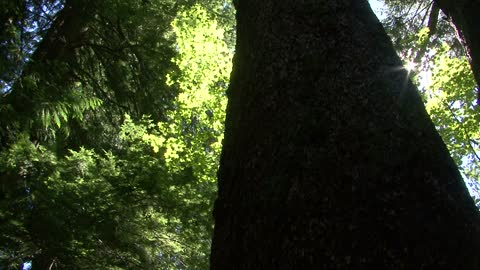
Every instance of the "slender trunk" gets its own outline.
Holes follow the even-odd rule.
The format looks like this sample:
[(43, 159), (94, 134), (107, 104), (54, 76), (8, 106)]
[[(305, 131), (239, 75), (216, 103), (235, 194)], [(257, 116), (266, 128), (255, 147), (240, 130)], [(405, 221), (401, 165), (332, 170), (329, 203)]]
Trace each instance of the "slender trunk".
[[(439, 12), (439, 8), (437, 4), (433, 2), (430, 10), (428, 22), (427, 27), (429, 28), (428, 37), (427, 41), (428, 40), (436, 33), (438, 21)], [(422, 43), (415, 57), (414, 62), (417, 64), (421, 64), (423, 58), (426, 52), (428, 42)]]
[(420, 96), (411, 82), (381, 25), (375, 17), (366, 0), (315, 0), (299, 1), (277, 0), (237, 0), (237, 42), (230, 87), (225, 138), (219, 173), (219, 192), (214, 211), (215, 223), (211, 260), (212, 269), (376, 269), (479, 269), (479, 246), (478, 213), (456, 167), (424, 108)]
[(464, 47), (472, 69), (474, 77), (478, 86), (478, 91), (480, 91), (480, 14), (479, 16), (480, 8), (480, 0), (434, 0), (446, 15), (450, 17), (456, 29), (458, 38)]

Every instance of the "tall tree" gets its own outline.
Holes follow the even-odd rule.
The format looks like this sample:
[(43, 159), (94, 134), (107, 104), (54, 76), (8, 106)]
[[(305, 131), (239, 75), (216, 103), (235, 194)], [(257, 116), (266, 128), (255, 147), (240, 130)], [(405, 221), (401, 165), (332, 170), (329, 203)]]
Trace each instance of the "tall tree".
[(478, 16), (478, 12), (480, 9), (480, 1), (476, 0), (462, 0), (458, 1), (446, 0), (434, 0), (442, 10), (442, 11), (450, 17), (456, 28), (458, 37), (464, 46), (472, 68), (473, 73), (480, 91), (480, 16)]
[(401, 56), (403, 61), (412, 68), (411, 73), (418, 85), (425, 103), (427, 110), (463, 176), (471, 194), (480, 207), (479, 176), (480, 158), (478, 154), (480, 133), (479, 127), (480, 112), (477, 87), (468, 58), (450, 19), (443, 14), (439, 15), (438, 5), (430, 0), (416, 0), (410, 1), (384, 0), (386, 16), (382, 23), (393, 40), (394, 46)]
[(237, 0), (237, 41), (227, 109), (226, 130), (219, 174), (219, 192), (214, 211), (215, 225), (211, 259), (212, 269), (303, 269), (360, 269), (378, 267), (385, 269), (479, 269), (480, 262), (476, 254), (480, 246), (478, 213), (445, 146), (426, 113), (417, 90), (410, 81), (387, 36), (365, 0), (281, 1)]
[[(215, 174), (218, 167), (226, 103), (225, 93), (231, 62), (232, 49), (227, 46), (224, 32), (219, 24), (226, 25), (233, 6), (217, 1), (194, 5), (193, 1), (120, 1), (112, 0), (94, 1), (10, 0), (24, 4), (17, 7), (12, 4), (0, 21), (8, 26), (0, 35), (0, 66), (13, 66), (0, 75), (0, 198), (0, 269), (18, 269), (26, 262), (31, 262), (33, 269), (190, 269), (207, 268), (213, 223), (210, 213), (216, 191)], [(26, 44), (28, 49), (16, 50)]]

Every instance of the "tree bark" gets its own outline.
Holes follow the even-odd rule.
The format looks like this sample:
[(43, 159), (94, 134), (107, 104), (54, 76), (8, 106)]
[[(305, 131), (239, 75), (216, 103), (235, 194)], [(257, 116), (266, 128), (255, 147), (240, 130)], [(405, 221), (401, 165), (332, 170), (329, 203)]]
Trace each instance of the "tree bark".
[(41, 253), (39, 254), (33, 258), (32, 263), (31, 269), (36, 270), (36, 269), (41, 270), (48, 270), (55, 269), (56, 263), (56, 258), (48, 255)]
[(237, 45), (228, 97), (226, 130), (219, 174), (219, 191), (214, 211), (215, 225), (211, 258), (211, 269), (376, 269), (480, 269), (478, 250), (480, 246), (478, 212), (452, 159), (424, 109), (420, 96), (411, 82), (380, 23), (375, 17), (366, 0), (311, 0), (299, 1), (277, 0), (237, 0)]
[(77, 0), (66, 0), (64, 7), (59, 13), (46, 35), (39, 44), (35, 52), (32, 56), (32, 62), (42, 62), (64, 60), (68, 60), (75, 57), (75, 49), (83, 45), (84, 40), (85, 28), (94, 16), (96, 11), (94, 7), (94, 1), (89, 0), (85, 1)]
[(464, 47), (472, 69), (474, 77), (478, 86), (478, 91), (480, 91), (480, 18), (479, 14), (480, 10), (480, 0), (434, 0), (445, 14), (450, 17), (455, 26), (458, 38)]
[[(38, 108), (37, 101), (51, 99), (60, 95), (65, 91), (65, 87), (71, 84), (73, 80), (73, 71), (67, 65), (76, 66), (76, 49), (82, 46), (85, 41), (86, 27), (94, 17), (96, 11), (94, 1), (66, 0), (63, 8), (57, 15), (51, 26), (40, 42), (24, 68), (21, 75), (13, 85), (11, 91), (2, 95), (0, 99), (0, 104), (10, 109), (2, 112), (4, 116), (0, 121), (0, 146), (5, 146), (14, 140), (15, 134), (18, 130), (30, 128), (32, 120)], [(34, 83), (25, 84), (25, 78), (35, 79)]]

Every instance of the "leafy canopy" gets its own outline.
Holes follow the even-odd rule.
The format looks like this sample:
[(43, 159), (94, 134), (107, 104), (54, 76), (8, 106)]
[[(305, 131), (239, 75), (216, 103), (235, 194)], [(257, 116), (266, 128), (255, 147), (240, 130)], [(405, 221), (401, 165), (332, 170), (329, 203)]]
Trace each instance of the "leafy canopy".
[[(224, 3), (208, 1), (205, 5), (174, 1), (98, 1), (91, 3), (72, 1), (62, 2), (63, 6), (76, 10), (81, 16), (61, 17), (69, 10), (63, 9), (53, 16), (51, 25), (45, 34), (55, 38), (62, 25), (76, 25), (82, 29), (82, 37), (64, 36), (66, 40), (77, 38), (77, 47), (71, 51), (69, 46), (58, 48), (62, 53), (50, 53), (53, 45), (41, 39), (29, 61), (25, 60), (20, 77), (11, 79), (11, 89), (3, 96), (0, 104), (2, 111), (0, 178), (1, 184), (0, 209), (0, 267), (16, 268), (31, 260), (33, 269), (42, 269), (52, 266), (71, 269), (207, 269), (212, 227), (211, 210), (216, 188), (215, 178), (223, 133), (228, 79), (233, 51), (224, 40), (231, 40), (231, 34), (224, 31), (231, 22), (232, 7)], [(23, 111), (24, 102), (33, 105)]]

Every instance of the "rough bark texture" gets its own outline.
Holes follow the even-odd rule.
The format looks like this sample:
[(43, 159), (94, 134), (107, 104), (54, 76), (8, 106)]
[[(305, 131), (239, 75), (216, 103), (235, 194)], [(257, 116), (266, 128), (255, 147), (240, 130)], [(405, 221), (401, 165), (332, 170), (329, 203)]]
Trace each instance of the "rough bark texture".
[(437, 3), (444, 13), (448, 15), (452, 20), (456, 28), (459, 39), (463, 46), (465, 47), (476, 82), (479, 87), (478, 91), (480, 91), (480, 13), (480, 0), (433, 0)]
[(225, 139), (219, 174), (219, 193), (214, 212), (215, 226), (211, 259), (212, 269), (479, 269), (479, 255), (478, 214), (453, 161), (425, 111), (419, 95), (407, 76), (387, 36), (365, 0), (238, 0), (237, 5), (237, 46), (230, 86)]

